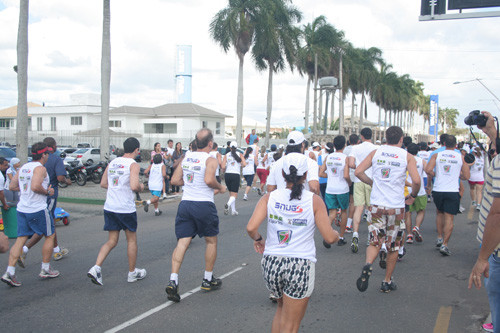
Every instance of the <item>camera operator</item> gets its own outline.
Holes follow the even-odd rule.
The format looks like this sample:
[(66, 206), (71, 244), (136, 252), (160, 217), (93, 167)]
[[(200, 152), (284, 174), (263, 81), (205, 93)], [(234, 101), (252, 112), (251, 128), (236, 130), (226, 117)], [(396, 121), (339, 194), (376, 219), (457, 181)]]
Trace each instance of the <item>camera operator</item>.
[(480, 113), (486, 117), (486, 124), (483, 126), (478, 126), (489, 138), (491, 142), (489, 153), (491, 160), (485, 176), (485, 183), (479, 216), (477, 238), (481, 243), (481, 248), (476, 262), (469, 277), (469, 289), (474, 284), (477, 289), (481, 289), (481, 276), (484, 275), (485, 281), (493, 324), (494, 332), (500, 332), (500, 294), (500, 184), (500, 158), (496, 151), (496, 140), (498, 136), (494, 118), (489, 112), (484, 111)]

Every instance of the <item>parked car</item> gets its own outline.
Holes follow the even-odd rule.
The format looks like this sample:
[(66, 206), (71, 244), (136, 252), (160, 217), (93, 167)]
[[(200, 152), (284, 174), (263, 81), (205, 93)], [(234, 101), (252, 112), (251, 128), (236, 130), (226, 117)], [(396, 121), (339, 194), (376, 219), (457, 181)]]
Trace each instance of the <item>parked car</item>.
[(0, 157), (3, 157), (9, 161), (13, 158), (16, 157), (16, 152), (9, 147), (5, 147), (4, 145), (4, 147), (0, 147)]
[(78, 143), (77, 146), (77, 148), (92, 148), (92, 145), (89, 143)]
[[(68, 155), (73, 153), (77, 151), (78, 150), (80, 149), (77, 148), (64, 148), (66, 149), (62, 149), (61, 153), (62, 152), (63, 152), (67, 154)], [(60, 150), (61, 150), (59, 147), (57, 148)]]
[[(100, 155), (100, 149), (98, 148), (82, 148), (70, 154), (69, 156), (74, 159), (79, 160), (81, 164), (91, 163), (97, 162), (101, 160)], [(112, 154), (109, 157), (110, 160), (116, 158), (116, 155)]]

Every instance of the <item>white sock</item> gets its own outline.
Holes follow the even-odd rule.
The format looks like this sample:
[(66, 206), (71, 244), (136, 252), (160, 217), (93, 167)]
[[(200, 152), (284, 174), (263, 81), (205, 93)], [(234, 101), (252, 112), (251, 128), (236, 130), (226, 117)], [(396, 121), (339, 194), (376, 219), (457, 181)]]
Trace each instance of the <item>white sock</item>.
[(231, 206), (231, 208), (233, 212), (236, 211), (235, 206), (235, 202), (233, 199), (233, 201), (230, 206)]
[(151, 200), (147, 200), (147, 204), (150, 205), (151, 204)]
[(50, 263), (51, 262), (47, 263), (42, 262), (42, 263), (41, 267), (43, 271), (44, 270), (48, 271), (50, 268)]
[(59, 246), (55, 246), (57, 247), (54, 247), (53, 252), (56, 253), (60, 252), (61, 251)]
[(348, 218), (347, 223), (347, 227), (351, 227), (352, 225), (352, 221), (353, 223), (352, 218)]
[(24, 253), (28, 253), (29, 249), (27, 246), (23, 246), (23, 251)]
[(382, 244), (381, 250), (385, 251), (386, 253), (387, 251), (387, 250), (385, 242), (383, 243)]
[(129, 275), (131, 275), (135, 273), (137, 269), (138, 268), (134, 268), (134, 270), (133, 271), (129, 271)]
[(209, 280), (207, 281), (211, 281), (212, 280), (213, 272), (211, 272), (205, 271), (204, 274), (204, 279)]
[(6, 271), (8, 274), (12, 276), (15, 275), (15, 266), (8, 266), (7, 269), (7, 271)]
[(227, 205), (230, 206), (234, 203), (235, 199), (234, 197), (230, 196), (229, 201), (228, 199)]
[(95, 265), (94, 264), (94, 268), (98, 271), (100, 272), (101, 270), (101, 266)]
[(353, 239), (355, 237), (359, 238), (359, 236), (358, 232), (353, 232)]
[(178, 284), (178, 274), (176, 273), (171, 273), (170, 277), (170, 281), (171, 280), (175, 281), (176, 284)]
[(404, 252), (404, 246), (401, 246), (399, 249), (398, 253), (402, 255)]
[(159, 208), (157, 208), (156, 207), (155, 212), (159, 212)]

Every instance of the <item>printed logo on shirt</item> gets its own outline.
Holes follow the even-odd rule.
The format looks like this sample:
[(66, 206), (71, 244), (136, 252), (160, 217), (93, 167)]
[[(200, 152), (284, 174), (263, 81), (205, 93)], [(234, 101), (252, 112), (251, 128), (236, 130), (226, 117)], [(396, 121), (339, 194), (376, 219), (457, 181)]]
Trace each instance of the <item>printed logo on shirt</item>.
[(382, 168), (381, 171), (381, 175), (382, 179), (387, 179), (389, 178), (391, 169), (389, 168)]
[(194, 174), (192, 173), (188, 173), (186, 176), (187, 182), (189, 183), (193, 183), (194, 178)]
[(190, 163), (188, 162), (195, 163), (200, 163), (200, 160), (195, 158), (188, 158), (187, 157), (186, 162)]
[(400, 167), (401, 164), (398, 162), (391, 162), (390, 165), (396, 167)]
[(114, 186), (118, 186), (119, 179), (120, 178), (116, 177), (112, 179), (112, 185)]
[(270, 214), (268, 220), (269, 223), (277, 224), (281, 224), (283, 220), (284, 219), (280, 216), (272, 214)]
[(28, 189), (28, 185), (29, 184), (25, 183), (23, 185), (23, 190), (25, 193)]
[(293, 213), (301, 213), (303, 212), (303, 208), (298, 205), (288, 205), (277, 202), (276, 201), (275, 208), (275, 209), (292, 212)]
[(381, 155), (386, 157), (395, 158), (396, 158), (396, 159), (400, 157), (398, 155), (394, 153), (390, 153), (382, 152)]
[(277, 232), (279, 244), (280, 245), (285, 245), (285, 246), (289, 245), (292, 235), (292, 230), (281, 230)]
[(444, 165), (443, 168), (445, 173), (450, 173), (451, 167), (451, 165)]
[(385, 160), (377, 159), (377, 165), (385, 165), (386, 163), (386, 161)]
[(295, 226), (307, 226), (307, 219), (289, 219), (287, 223)]
[(338, 173), (337, 168), (333, 168), (331, 169), (333, 174), (333, 175), (337, 175)]
[(23, 174), (24, 173), (29, 173), (27, 174), (31, 173), (31, 170), (29, 169), (22, 169)]

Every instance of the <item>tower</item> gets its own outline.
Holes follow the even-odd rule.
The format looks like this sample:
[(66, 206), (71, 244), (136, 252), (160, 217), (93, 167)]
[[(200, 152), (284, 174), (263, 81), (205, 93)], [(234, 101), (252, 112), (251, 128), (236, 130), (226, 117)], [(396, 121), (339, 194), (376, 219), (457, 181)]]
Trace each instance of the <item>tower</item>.
[(192, 49), (192, 45), (177, 45), (176, 50), (176, 66), (175, 70), (176, 90), (176, 103), (192, 103), (191, 97), (192, 71), (191, 61), (192, 57), (191, 55)]

